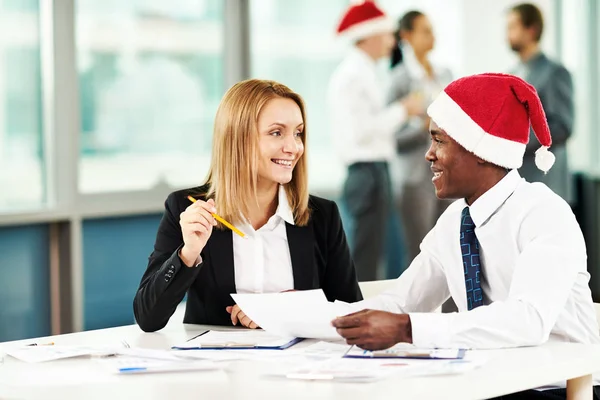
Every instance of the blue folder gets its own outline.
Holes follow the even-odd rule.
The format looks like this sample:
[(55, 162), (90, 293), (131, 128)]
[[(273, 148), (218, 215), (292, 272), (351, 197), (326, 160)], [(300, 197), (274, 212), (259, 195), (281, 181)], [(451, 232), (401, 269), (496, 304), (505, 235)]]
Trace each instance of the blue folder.
[[(258, 344), (233, 342), (221, 343), (217, 344), (213, 343), (199, 346), (173, 346), (172, 349), (181, 350), (237, 350), (252, 349), (275, 350), (284, 350), (304, 340), (303, 338), (295, 338), (279, 346), (267, 346)], [(206, 331), (188, 340), (189, 342), (211, 331)]]

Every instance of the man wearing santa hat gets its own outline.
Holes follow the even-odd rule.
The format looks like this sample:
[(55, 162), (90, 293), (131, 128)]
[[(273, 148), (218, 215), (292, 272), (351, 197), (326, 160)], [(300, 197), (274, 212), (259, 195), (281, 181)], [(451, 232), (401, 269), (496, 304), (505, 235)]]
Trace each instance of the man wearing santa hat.
[(343, 201), (351, 217), (351, 248), (359, 280), (368, 281), (377, 279), (377, 268), (383, 249), (390, 204), (390, 185), (388, 169), (388, 162), (395, 154), (394, 134), (407, 120), (409, 116), (425, 113), (421, 101), (417, 96), (411, 96), (390, 105), (386, 105), (385, 88), (380, 81), (377, 70), (377, 61), (389, 55), (394, 43), (393, 33), (396, 26), (372, 0), (349, 6), (337, 28), (338, 35), (351, 43), (352, 48), (333, 74), (330, 83), (328, 98), (335, 147), (347, 167), (347, 176), (343, 189)]
[[(480, 74), (459, 79), (448, 85), (427, 110), (432, 120), (430, 130), (432, 142), (426, 156), (431, 165), (433, 183), (438, 198), (459, 198), (443, 214), (421, 244), (421, 251), (406, 271), (398, 278), (394, 288), (378, 296), (355, 304), (358, 312), (335, 320), (333, 324), (348, 343), (372, 350), (388, 348), (399, 342), (414, 343), (417, 347), (485, 349), (539, 345), (550, 340), (589, 344), (600, 344), (597, 322), (589, 285), (584, 238), (569, 205), (543, 183), (529, 183), (519, 176), (517, 169), (521, 166), (529, 138), (530, 124), (541, 146), (536, 152), (536, 165), (545, 173), (551, 168), (555, 158), (548, 149), (552, 143), (544, 112), (535, 88), (516, 76), (503, 74)], [(460, 312), (447, 314), (433, 312), (451, 296)], [(553, 392), (528, 392), (532, 396), (557, 394)], [(558, 395), (566, 396), (563, 389)]]

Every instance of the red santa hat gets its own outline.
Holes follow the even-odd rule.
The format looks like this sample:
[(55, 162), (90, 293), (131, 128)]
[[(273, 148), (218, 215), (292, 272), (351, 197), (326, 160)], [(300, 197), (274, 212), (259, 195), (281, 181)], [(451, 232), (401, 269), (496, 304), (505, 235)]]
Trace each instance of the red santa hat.
[(354, 41), (366, 38), (378, 34), (383, 33), (392, 32), (396, 29), (394, 21), (387, 17), (383, 11), (371, 0), (365, 0), (351, 6), (347, 9), (339, 23), (336, 31), (338, 35)]
[(461, 78), (448, 85), (428, 108), (427, 113), (435, 123), (464, 148), (486, 161), (508, 169), (517, 169), (522, 166), (523, 158), (528, 141), (531, 126), (541, 146), (536, 152), (535, 159), (536, 166), (545, 173), (554, 165), (555, 157), (548, 149), (552, 142), (545, 114), (535, 88), (518, 77), (508, 74), (486, 73)]

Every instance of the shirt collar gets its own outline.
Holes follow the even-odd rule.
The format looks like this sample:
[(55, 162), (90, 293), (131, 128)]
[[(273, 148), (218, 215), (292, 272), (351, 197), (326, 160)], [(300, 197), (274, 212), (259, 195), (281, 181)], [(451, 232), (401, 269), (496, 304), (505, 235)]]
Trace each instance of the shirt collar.
[[(403, 58), (402, 62), (410, 75), (412, 77), (416, 79), (429, 79), (426, 70), (418, 60), (411, 45), (407, 42), (400, 42)], [(433, 71), (433, 79), (436, 79), (440, 74), (440, 70), (435, 64), (430, 61), (431, 67)]]
[(524, 62), (520, 60), (520, 64), (526, 67), (526, 68), (530, 68), (536, 65), (537, 63), (546, 58), (543, 52), (541, 51), (540, 51), (535, 54), (528, 60)]
[(284, 186), (280, 184), (278, 192), (278, 205), (275, 214), (281, 218), (286, 222), (292, 225), (295, 225), (293, 213), (289, 204), (286, 192)]
[(424, 78), (426, 76), (426, 72), (423, 67), (418, 61), (411, 46), (406, 42), (402, 42), (400, 45), (402, 50), (403, 62), (409, 73), (412, 77), (420, 79)]
[(476, 227), (482, 226), (500, 207), (512, 194), (518, 186), (523, 180), (520, 176), (517, 170), (511, 170), (508, 174), (495, 185), (476, 200), (469, 208), (470, 214)]

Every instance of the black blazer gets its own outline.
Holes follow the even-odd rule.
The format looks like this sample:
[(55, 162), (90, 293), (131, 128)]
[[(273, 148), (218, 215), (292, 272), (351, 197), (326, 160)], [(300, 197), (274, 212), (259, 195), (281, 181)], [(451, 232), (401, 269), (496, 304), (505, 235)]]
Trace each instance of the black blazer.
[[(188, 268), (179, 258), (178, 251), (184, 245), (178, 216), (190, 205), (188, 194), (203, 199), (198, 193), (204, 193), (204, 187), (178, 191), (170, 194), (165, 203), (165, 211), (159, 226), (154, 248), (133, 303), (135, 319), (143, 331), (150, 332), (162, 329), (167, 323), (186, 293), (188, 294), (184, 322), (194, 324), (231, 325), (230, 315), (226, 311), (226, 307), (235, 304), (230, 294), (236, 292), (235, 282), (232, 232), (228, 230), (214, 229), (211, 236), (201, 254), (203, 262), (196, 268)], [(309, 202), (311, 216), (307, 226), (300, 227), (286, 223), (287, 237), (290, 251), (295, 290), (304, 290), (322, 288), (329, 301), (339, 300), (353, 302), (363, 299), (358, 284), (354, 264), (349, 251), (338, 208), (334, 202), (310, 195)]]

